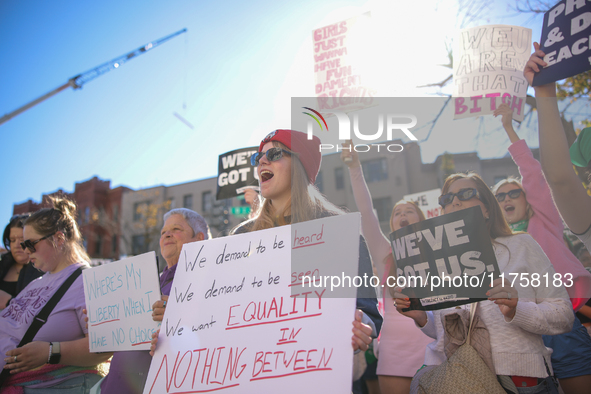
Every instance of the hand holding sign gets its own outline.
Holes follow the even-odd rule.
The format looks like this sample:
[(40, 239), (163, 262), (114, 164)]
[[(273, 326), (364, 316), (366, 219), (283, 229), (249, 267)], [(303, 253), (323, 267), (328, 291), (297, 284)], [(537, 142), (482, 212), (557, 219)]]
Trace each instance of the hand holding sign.
[(152, 307), (153, 311), (152, 313), (152, 317), (154, 321), (162, 321), (167, 301), (169, 297), (165, 295), (162, 295), (162, 299), (155, 302)]
[(511, 320), (515, 315), (518, 299), (518, 294), (517, 289), (513, 288), (508, 281), (503, 278), (499, 278), (492, 282), (493, 286), (486, 294), (489, 298), (490, 301), (494, 301), (498, 305), (501, 312), (507, 319)]
[(260, 201), (259, 193), (253, 188), (249, 187), (245, 189), (244, 194), (245, 201), (248, 203), (251, 208), (251, 212), (257, 211)]
[(395, 286), (393, 295), (394, 301), (394, 305), (399, 313), (407, 317), (412, 318), (421, 328), (425, 325), (427, 321), (426, 313), (421, 310), (410, 310), (411, 302), (409, 297), (401, 292), (402, 288), (396, 287)]
[(360, 350), (365, 351), (369, 349), (369, 345), (372, 341), (372, 335), (371, 337), (373, 331), (372, 327), (366, 324), (362, 323), (363, 312), (358, 309), (355, 313), (355, 319), (353, 322), (353, 327), (352, 331), (354, 335), (352, 337), (352, 345), (354, 351)]
[(547, 66), (547, 63), (543, 59), (545, 55), (544, 51), (541, 50), (539, 43), (535, 42), (533, 43), (534, 51), (527, 62), (523, 72), (526, 79), (529, 85), (533, 85), (533, 80), (536, 73), (540, 72), (541, 68)]
[(160, 329), (159, 329), (152, 334), (152, 339), (150, 345), (150, 355), (153, 357), (156, 350), (157, 345), (158, 341), (158, 336), (160, 332)]

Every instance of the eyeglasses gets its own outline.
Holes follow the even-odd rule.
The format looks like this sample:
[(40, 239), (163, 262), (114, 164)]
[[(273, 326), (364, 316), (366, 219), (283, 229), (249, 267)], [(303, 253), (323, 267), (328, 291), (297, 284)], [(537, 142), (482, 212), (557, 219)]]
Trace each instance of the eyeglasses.
[(440, 196), (438, 202), (443, 208), (453, 202), (454, 197), (457, 197), (461, 201), (465, 201), (469, 200), (474, 197), (479, 198), (477, 189), (473, 188), (465, 188), (456, 193), (451, 193), (445, 194)]
[(23, 250), (28, 249), (31, 253), (35, 253), (36, 252), (35, 245), (41, 241), (46, 239), (54, 235), (56, 233), (55, 232), (51, 234), (50, 234), (39, 239), (35, 241), (28, 240), (24, 240), (26, 241), (20, 243), (20, 245)]
[(496, 198), (498, 202), (500, 202), (504, 201), (507, 195), (512, 199), (516, 199), (519, 198), (522, 192), (522, 189), (515, 189), (508, 192), (502, 192), (495, 195)]
[(281, 159), (284, 153), (288, 155), (292, 155), (292, 152), (286, 150), (278, 147), (274, 147), (269, 149), (265, 152), (258, 152), (251, 156), (251, 165), (255, 167), (258, 166), (263, 155), (265, 155), (268, 161), (273, 162)]

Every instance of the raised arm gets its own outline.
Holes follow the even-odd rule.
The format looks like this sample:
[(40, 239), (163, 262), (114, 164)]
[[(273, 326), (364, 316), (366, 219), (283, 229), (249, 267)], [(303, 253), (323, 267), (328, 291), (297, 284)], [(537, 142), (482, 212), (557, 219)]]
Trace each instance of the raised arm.
[(502, 116), (501, 120), (503, 126), (509, 138), (511, 143), (514, 143), (520, 140), (520, 139), (514, 130), (512, 123), (512, 119), (513, 111), (507, 104), (503, 103), (494, 111), (493, 115), (496, 117), (500, 115)]
[[(357, 152), (353, 150), (350, 152), (344, 149), (341, 156), (344, 163), (348, 166), (350, 178), (356, 204), (361, 214), (362, 231), (367, 243), (373, 263), (378, 273), (380, 280), (383, 278), (386, 267), (384, 263), (387, 255), (391, 253), (391, 249), (389, 241), (382, 232), (379, 224), (379, 220), (374, 212), (371, 196), (363, 175), (362, 169)], [(350, 146), (351, 141), (348, 141), (342, 145), (345, 147)]]
[[(583, 234), (591, 225), (591, 199), (573, 169), (570, 159), (568, 142), (563, 128), (557, 103), (555, 82), (548, 84), (534, 87), (537, 106), (539, 129), (540, 151), (542, 167), (556, 204), (562, 217), (573, 233)], [(524, 71), (524, 75), (531, 86), (535, 73), (548, 64), (543, 61), (544, 52), (539, 49), (539, 44), (534, 43), (534, 52), (527, 63)]]
[(521, 182), (527, 196), (527, 201), (544, 229), (534, 228), (530, 228), (529, 231), (535, 239), (537, 233), (543, 230), (547, 231), (562, 241), (563, 225), (560, 216), (551, 195), (550, 189), (543, 175), (540, 163), (534, 158), (532, 153), (524, 140), (521, 140), (513, 128), (512, 123), (512, 118), (513, 110), (506, 104), (501, 104), (494, 113), (494, 116), (502, 115), (502, 124), (511, 142), (508, 150), (518, 168), (520, 174), (522, 178)]

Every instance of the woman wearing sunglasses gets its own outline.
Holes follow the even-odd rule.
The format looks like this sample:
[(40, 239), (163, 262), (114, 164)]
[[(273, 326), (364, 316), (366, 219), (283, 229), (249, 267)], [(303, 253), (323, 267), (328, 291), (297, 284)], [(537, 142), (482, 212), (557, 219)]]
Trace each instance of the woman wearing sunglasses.
[(502, 124), (509, 137), (511, 144), (508, 150), (518, 168), (522, 181), (512, 177), (498, 182), (493, 188), (493, 192), (500, 204), (504, 215), (512, 230), (528, 232), (540, 245), (553, 265), (556, 272), (564, 275), (568, 274), (572, 275), (574, 285), (567, 288), (575, 312), (583, 306), (591, 293), (591, 276), (570, 251), (563, 240), (563, 224), (558, 211), (552, 199), (550, 189), (542, 173), (541, 165), (534, 157), (525, 140), (521, 140), (515, 132), (512, 125), (512, 116), (513, 112), (507, 104), (501, 104), (494, 114), (502, 116)]
[(86, 326), (82, 311), (85, 307), (85, 302), (82, 276), (78, 276), (53, 309), (43, 326), (39, 329), (31, 342), (17, 347), (34, 319), (52, 296), (79, 267), (88, 266), (88, 257), (81, 244), (81, 235), (75, 220), (76, 207), (70, 200), (50, 197), (53, 208), (44, 208), (32, 214), (24, 223), (24, 240), (21, 245), (31, 263), (45, 274), (25, 287), (0, 314), (0, 350), (3, 356), (0, 362), (0, 368), (10, 370), (10, 377), (3, 382), (3, 389), (11, 386), (12, 392), (43, 393), (62, 393), (66, 388), (68, 393), (85, 393), (100, 379), (95, 366), (109, 358), (111, 354), (90, 353)]
[[(309, 141), (305, 133), (289, 130), (276, 130), (267, 135), (260, 144), (259, 152), (251, 157), (252, 164), (257, 167), (261, 195), (263, 199), (254, 218), (243, 223), (236, 228), (233, 233), (237, 234), (336, 215), (345, 213), (329, 201), (313, 186), (321, 164), (320, 143), (318, 136)], [(359, 289), (371, 291), (357, 299), (357, 306), (364, 314), (357, 311), (353, 325), (352, 344), (355, 350), (367, 351), (372, 340), (372, 327), (361, 322), (373, 323), (379, 333), (382, 320), (377, 309), (377, 301), (373, 289)], [(371, 263), (365, 242), (361, 238), (359, 256), (359, 274), (372, 276)]]
[[(433, 340), (420, 331), (413, 322), (398, 313), (390, 297), (384, 300), (384, 322), (379, 339), (379, 351), (377, 372), (381, 394), (398, 394), (409, 393), (412, 378), (423, 363), (425, 347)], [(370, 193), (364, 178), (359, 156), (357, 152), (344, 149), (341, 155), (342, 160), (348, 167), (352, 187), (356, 204), (361, 214), (361, 221), (363, 233), (366, 237), (373, 263), (379, 277), (385, 286), (385, 275), (393, 271), (394, 262), (391, 250), (390, 242), (382, 232), (379, 224), (379, 220), (374, 211)], [(416, 204), (410, 201), (402, 200), (394, 205), (390, 219), (390, 229), (395, 231), (410, 224), (425, 220), (424, 214)], [(343, 144), (344, 148), (351, 146), (351, 140)]]
[(23, 230), (24, 222), (29, 215), (14, 215), (6, 227), (3, 234), (3, 243), (8, 252), (0, 256), (0, 310), (5, 308), (11, 300), (15, 296), (29, 283), (43, 274), (34, 268), (29, 262), (28, 257), (19, 244), (23, 241)]
[[(513, 287), (507, 279), (503, 286), (500, 278), (493, 282), (494, 286), (487, 292), (488, 300), (479, 302), (478, 314), (488, 329), (493, 360), (496, 374), (509, 377), (502, 384), (517, 393), (553, 393), (552, 388), (544, 379), (548, 376), (546, 365), (550, 368), (550, 352), (543, 344), (542, 335), (553, 335), (569, 332), (573, 322), (572, 306), (563, 286), (533, 286)], [(546, 273), (551, 277), (555, 272), (550, 262), (538, 244), (527, 234), (514, 234), (505, 220), (499, 203), (488, 187), (477, 174), (451, 174), (445, 181), (439, 202), (445, 214), (476, 206), (481, 208), (491, 239), (500, 271), (508, 278), (510, 273), (538, 274), (542, 275)], [(444, 349), (444, 333), (441, 316), (454, 312), (454, 308), (426, 312), (416, 310), (405, 312), (401, 311), (410, 306), (410, 300), (401, 293), (396, 293), (396, 304), (398, 311), (414, 320), (424, 333), (436, 339), (426, 347), (425, 364), (429, 366), (439, 365), (446, 360)], [(468, 304), (460, 308), (469, 308)]]

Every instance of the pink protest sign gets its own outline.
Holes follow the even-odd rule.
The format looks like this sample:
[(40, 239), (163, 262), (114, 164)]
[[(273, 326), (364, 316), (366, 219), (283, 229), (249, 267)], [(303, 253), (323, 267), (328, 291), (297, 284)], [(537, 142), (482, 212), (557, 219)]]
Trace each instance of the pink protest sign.
[(365, 80), (368, 75), (363, 75), (361, 64), (368, 57), (364, 55), (364, 43), (371, 39), (371, 18), (368, 13), (313, 30), (315, 93), (318, 98), (318, 111), (329, 114), (331, 110), (342, 112), (349, 112), (365, 108), (373, 105), (378, 91), (375, 86), (369, 86)]

